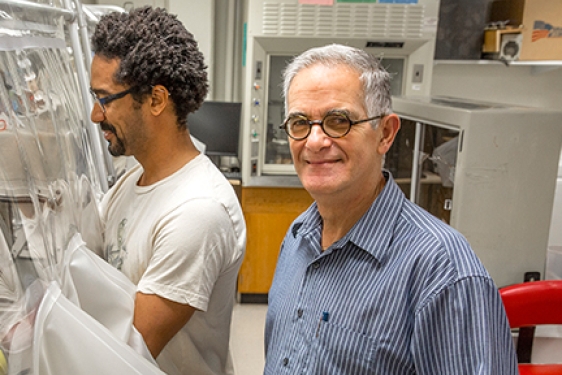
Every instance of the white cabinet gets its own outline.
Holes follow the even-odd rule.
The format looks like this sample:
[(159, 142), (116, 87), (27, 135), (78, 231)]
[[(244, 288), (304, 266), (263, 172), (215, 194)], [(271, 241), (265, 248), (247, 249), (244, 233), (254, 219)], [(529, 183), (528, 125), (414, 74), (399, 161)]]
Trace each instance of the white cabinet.
[(547, 254), (546, 277), (548, 279), (562, 279), (562, 154), (561, 156), (558, 171), (558, 175), (556, 183), (555, 193), (549, 237)]
[[(387, 165), (410, 198), (461, 232), (467, 239), (499, 287), (523, 281), (525, 272), (538, 271), (544, 277), (546, 253), (562, 137), (562, 112), (536, 108), (521, 107), (440, 97), (395, 97), (394, 110), (403, 120), (404, 128), (400, 131), (406, 139), (398, 138), (394, 147), (404, 147), (403, 151), (389, 150)], [(456, 157), (451, 157), (450, 150), (443, 150), (451, 146), (456, 150)]]

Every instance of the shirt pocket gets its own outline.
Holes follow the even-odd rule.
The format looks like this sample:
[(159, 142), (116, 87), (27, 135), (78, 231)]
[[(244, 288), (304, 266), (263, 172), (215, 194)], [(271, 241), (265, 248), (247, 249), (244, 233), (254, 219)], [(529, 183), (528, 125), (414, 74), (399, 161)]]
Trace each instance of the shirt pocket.
[(374, 364), (374, 354), (376, 351), (376, 341), (370, 337), (356, 331), (327, 322), (321, 321), (317, 331), (316, 344), (316, 348), (313, 358), (313, 369), (312, 374), (321, 375), (351, 374), (355, 375), (364, 374), (372, 374), (375, 369)]

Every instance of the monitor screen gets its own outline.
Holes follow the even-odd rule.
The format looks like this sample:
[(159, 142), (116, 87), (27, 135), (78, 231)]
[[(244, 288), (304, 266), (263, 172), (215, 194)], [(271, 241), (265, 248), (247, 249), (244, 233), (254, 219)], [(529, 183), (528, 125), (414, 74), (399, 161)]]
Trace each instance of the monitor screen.
[(239, 135), (241, 111), (241, 103), (231, 102), (205, 101), (197, 111), (188, 115), (187, 121), (190, 134), (202, 142), (206, 145), (206, 154), (211, 155), (238, 156)]

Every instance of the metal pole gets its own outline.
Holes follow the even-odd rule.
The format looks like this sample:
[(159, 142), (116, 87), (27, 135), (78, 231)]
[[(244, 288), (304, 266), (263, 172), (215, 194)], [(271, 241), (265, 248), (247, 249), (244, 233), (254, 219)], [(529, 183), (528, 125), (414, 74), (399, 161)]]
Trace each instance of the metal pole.
[[(74, 0), (78, 17), (78, 26), (83, 48), (84, 48), (83, 54), (85, 59), (85, 68), (89, 78), (92, 61), (90, 38), (88, 31), (88, 25), (85, 17), (81, 0)], [(101, 147), (105, 169), (105, 180), (109, 183), (107, 185), (115, 183), (116, 176), (111, 155), (109, 153), (106, 147)], [(94, 132), (92, 136), (97, 138), (99, 143), (103, 144), (102, 134), (94, 124)], [(91, 101), (87, 100), (89, 107), (87, 120), (91, 112), (92, 106)], [(90, 87), (88, 83), (86, 87)], [(104, 192), (107, 190), (105, 187)], [(88, 96), (84, 97), (88, 99)], [(89, 120), (88, 123), (92, 123)]]
[(87, 23), (85, 19), (83, 8), (80, 0), (74, 0), (76, 7), (78, 25), (80, 37), (81, 37), (82, 45), (85, 49), (84, 54), (86, 69), (89, 73), (89, 68), (91, 65), (92, 61), (90, 39), (87, 28)]
[[(92, 144), (92, 149), (93, 157), (96, 159), (99, 173), (100, 186), (103, 192), (108, 191), (108, 173), (103, 156), (104, 152), (101, 142), (101, 136), (99, 128), (89, 120), (93, 105), (92, 101), (88, 100), (89, 96), (89, 76), (86, 70), (83, 58), (83, 53), (79, 37), (77, 22), (75, 18), (68, 26), (69, 33), (73, 50), (74, 59), (77, 72), (79, 88), (81, 92), (84, 104), (83, 108), (84, 112), (83, 114), (85, 123), (88, 125), (88, 130)], [(71, 0), (64, 0), (65, 7), (72, 10), (72, 5)]]

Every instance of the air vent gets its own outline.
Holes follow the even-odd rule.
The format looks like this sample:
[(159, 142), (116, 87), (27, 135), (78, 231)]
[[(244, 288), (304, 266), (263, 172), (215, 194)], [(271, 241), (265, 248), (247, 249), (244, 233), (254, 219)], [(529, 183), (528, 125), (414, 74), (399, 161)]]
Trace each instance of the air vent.
[(368, 41), (365, 46), (367, 48), (403, 48), (404, 44), (404, 42), (386, 42)]
[(285, 36), (336, 37), (340, 38), (351, 37), (404, 38), (422, 38), (422, 33), (424, 10), (424, 5), (412, 4), (352, 4), (338, 3), (333, 6), (324, 6), (265, 2), (263, 8), (263, 36)]

